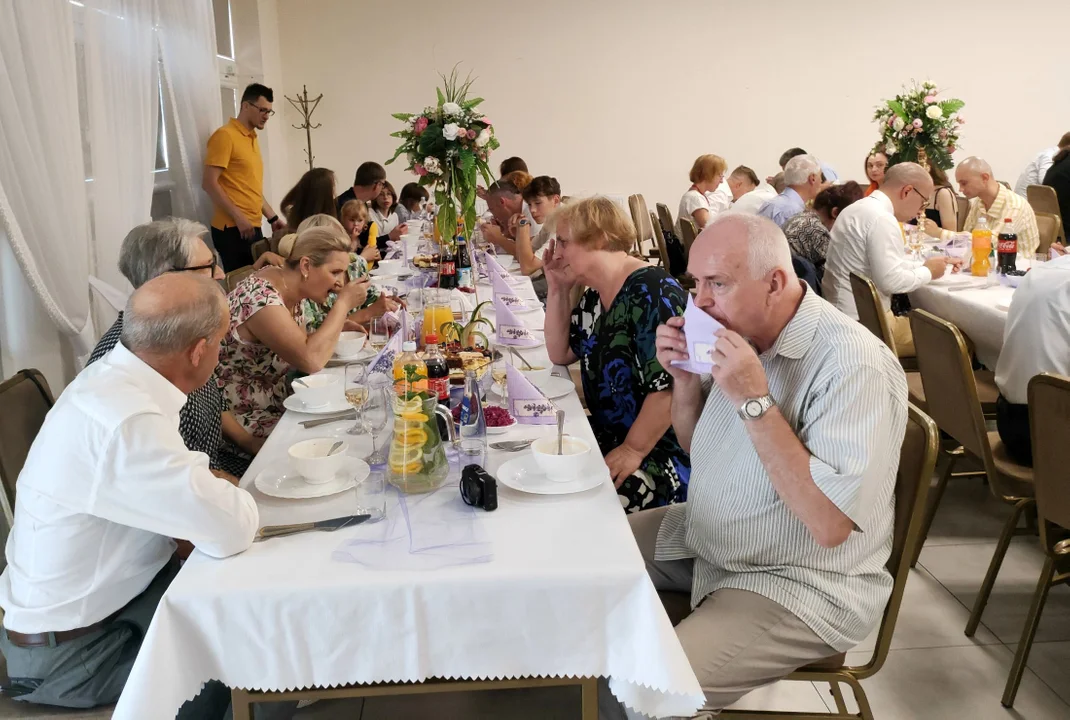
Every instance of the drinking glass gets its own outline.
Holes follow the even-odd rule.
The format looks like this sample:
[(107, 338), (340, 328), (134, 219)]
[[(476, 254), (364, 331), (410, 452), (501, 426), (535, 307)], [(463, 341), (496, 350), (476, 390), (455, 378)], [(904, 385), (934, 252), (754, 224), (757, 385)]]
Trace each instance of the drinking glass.
[(377, 353), (381, 351), (387, 343), (389, 338), (389, 330), (387, 322), (384, 317), (378, 317), (372, 319), (370, 324), (369, 341), (373, 348)]
[(358, 435), (366, 433), (363, 426), (363, 410), (368, 399), (369, 391), (366, 381), (366, 374), (367, 366), (363, 364), (350, 363), (345, 366), (345, 398), (356, 411), (356, 419), (354, 425), (346, 432), (351, 435)]
[(496, 347), (491, 351), (495, 357), (492, 361), (491, 370), (492, 379), (494, 387), (494, 391), (499, 397), (499, 406), (504, 408), (507, 407), (507, 372), (511, 356), (508, 352), (507, 347)]
[(386, 461), (386, 454), (382, 448), (378, 446), (378, 437), (393, 418), (393, 399), (392, 384), (389, 376), (382, 373), (376, 373), (369, 376), (367, 383), (369, 390), (368, 399), (363, 411), (363, 415), (365, 426), (372, 436), (372, 452), (364, 460), (370, 465), (383, 465)]
[(366, 522), (375, 522), (380, 520), (385, 516), (386, 508), (386, 484), (385, 473), (381, 470), (372, 470), (368, 476), (356, 487), (357, 514), (366, 514), (370, 516)]
[(486, 469), (487, 447), (486, 439), (480, 438), (467, 438), (458, 441), (458, 457), (459, 467), (461, 471), (469, 465), (475, 464), (482, 468)]

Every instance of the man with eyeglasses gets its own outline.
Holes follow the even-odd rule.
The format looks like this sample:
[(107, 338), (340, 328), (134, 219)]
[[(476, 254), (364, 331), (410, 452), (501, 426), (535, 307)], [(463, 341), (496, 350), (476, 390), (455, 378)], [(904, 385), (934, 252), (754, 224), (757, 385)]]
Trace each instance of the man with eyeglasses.
[(898, 357), (910, 357), (915, 355), (912, 335), (907, 317), (893, 315), (890, 308), (890, 295), (900, 293), (907, 293), (942, 276), (950, 265), (957, 267), (962, 260), (944, 257), (931, 257), (918, 267), (909, 261), (900, 224), (916, 217), (927, 205), (934, 188), (929, 172), (916, 163), (905, 162), (896, 165), (887, 171), (879, 189), (841, 211), (832, 228), (822, 287), (824, 298), (850, 317), (857, 319), (858, 315), (850, 282), (851, 273), (871, 279), (876, 287), (893, 336)]
[(269, 117), (275, 113), (272, 108), (273, 90), (254, 82), (243, 91), (239, 115), (213, 133), (208, 142), (202, 187), (212, 200), (215, 209), (211, 225), (212, 239), (227, 272), (253, 264), (251, 245), (262, 239), (261, 217), (267, 218), (273, 230), (281, 230), (286, 224), (271, 207), (263, 196), (263, 164), (256, 130), (263, 130)]
[[(371, 201), (379, 195), (385, 186), (387, 178), (385, 168), (377, 162), (368, 161), (361, 164), (356, 171), (353, 186), (336, 198), (336, 209), (340, 212), (343, 205), (350, 200), (356, 200), (365, 204)], [(366, 223), (363, 232), (359, 235), (361, 248), (367, 244), (370, 223)]]

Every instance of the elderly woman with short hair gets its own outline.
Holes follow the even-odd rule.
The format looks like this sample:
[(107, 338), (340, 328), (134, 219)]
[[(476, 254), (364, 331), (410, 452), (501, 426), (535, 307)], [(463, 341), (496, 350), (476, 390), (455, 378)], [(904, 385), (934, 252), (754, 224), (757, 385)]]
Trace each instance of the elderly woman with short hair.
[[(189, 272), (220, 280), (224, 276), (214, 253), (200, 238), (208, 229), (200, 223), (178, 218), (168, 218), (137, 226), (128, 233), (121, 246), (118, 263), (119, 269), (135, 289), (157, 276), (170, 272)], [(180, 413), (179, 431), (188, 449), (206, 453), (212, 469), (240, 477), (264, 442), (246, 432), (224, 408), (222, 394), (213, 376), (203, 387), (190, 394)], [(110, 329), (100, 338), (89, 359), (87, 366), (102, 358), (119, 343), (124, 323), (124, 315), (121, 311)]]
[[(685, 310), (687, 292), (661, 268), (653, 267), (627, 254), (635, 240), (633, 223), (615, 203), (601, 196), (562, 206), (552, 217), (557, 236), (549, 241), (543, 265), (548, 287), (545, 327), (546, 344), (552, 363), (566, 365), (580, 361), (583, 388), (592, 426), (626, 512), (685, 501), (691, 463), (671, 428), (670, 406), (672, 378), (656, 360), (655, 335), (657, 327)], [(588, 286), (575, 309), (569, 300), (573, 286)]]

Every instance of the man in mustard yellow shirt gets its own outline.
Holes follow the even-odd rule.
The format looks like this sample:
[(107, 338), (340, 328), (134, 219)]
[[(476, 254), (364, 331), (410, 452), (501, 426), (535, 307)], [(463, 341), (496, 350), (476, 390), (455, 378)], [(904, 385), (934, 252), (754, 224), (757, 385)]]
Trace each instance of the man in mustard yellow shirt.
[(253, 263), (251, 245), (262, 238), (261, 216), (267, 218), (274, 230), (282, 229), (286, 224), (263, 198), (263, 164), (256, 131), (264, 128), (268, 119), (272, 114), (273, 91), (265, 86), (254, 82), (243, 91), (239, 115), (214, 132), (208, 141), (202, 186), (214, 203), (214, 212), (211, 224), (212, 239), (227, 272)]

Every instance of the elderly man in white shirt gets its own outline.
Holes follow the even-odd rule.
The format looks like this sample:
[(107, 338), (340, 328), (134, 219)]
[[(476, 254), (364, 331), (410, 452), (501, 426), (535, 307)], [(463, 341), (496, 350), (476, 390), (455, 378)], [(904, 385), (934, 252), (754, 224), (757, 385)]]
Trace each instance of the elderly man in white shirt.
[(1048, 148), (1040, 152), (1027, 166), (1020, 176), (1013, 191), (1023, 198), (1027, 197), (1027, 190), (1029, 185), (1042, 184), (1046, 174), (1052, 165), (1054, 156), (1061, 150), (1070, 146), (1070, 131), (1062, 136), (1057, 146)]
[(997, 429), (1010, 457), (1021, 465), (1033, 465), (1028, 402), (1028, 384), (1032, 377), (1045, 372), (1070, 376), (1070, 255), (1062, 255), (1048, 262), (1038, 263), (1025, 276), (1012, 297), (1004, 332), (1004, 343), (997, 362), (995, 380), (1000, 392), (997, 402)]
[[(217, 365), (220, 342), (229, 325), (229, 308), (217, 283), (208, 278), (176, 271), (150, 280), (133, 293), (126, 307), (120, 343), (110, 353), (80, 374), (62, 393), (34, 441), (18, 480), (13, 526), (6, 547), (7, 567), (0, 578), (0, 604), (5, 612), (0, 642), (11, 681), (7, 692), (26, 702), (86, 708), (118, 700), (156, 606), (178, 568), (175, 538), (188, 540), (202, 553), (219, 559), (248, 549), (258, 527), (258, 513), (252, 495), (210, 472), (207, 454), (187, 450), (178, 431), (179, 413), (189, 394), (204, 385)], [(226, 712), (225, 692), (216, 712), (187, 704), (183, 717), (210, 718)]]
[(710, 339), (711, 375), (691, 374), (671, 364), (689, 359), (684, 318), (673, 318), (657, 329), (657, 361), (673, 375), (671, 422), (683, 447), (691, 453), (692, 472), (687, 503), (635, 513), (628, 518), (656, 590), (690, 594), (692, 612), (676, 626), (677, 635), (705, 693), (708, 711), (722, 709), (756, 687), (778, 680), (799, 667), (848, 650), (864, 640), (880, 620), (893, 584), (885, 565), (891, 549), (895, 479), (908, 411), (905, 375), (889, 348), (812, 292), (794, 275), (787, 238), (770, 220), (732, 212), (714, 221), (694, 242), (687, 266), (697, 285), (696, 306), (723, 325)]
[(901, 358), (915, 355), (912, 335), (907, 317), (895, 317), (890, 310), (890, 295), (898, 293), (907, 293), (943, 275), (949, 264), (957, 266), (961, 261), (942, 257), (929, 258), (919, 267), (908, 261), (900, 223), (912, 220), (926, 206), (933, 189), (933, 182), (927, 171), (917, 164), (908, 162), (895, 165), (886, 172), (883, 184), (869, 196), (845, 208), (839, 215), (831, 232), (822, 290), (825, 299), (854, 320), (858, 317), (849, 277), (853, 273), (871, 279), (878, 291), (883, 309), (888, 316), (897, 353)]
[(733, 200), (730, 211), (752, 214), (757, 214), (760, 208), (769, 200), (776, 196), (777, 192), (769, 184), (761, 184), (756, 174), (751, 168), (741, 165), (735, 169), (727, 179), (727, 183), (731, 191)]
[(811, 155), (798, 155), (788, 160), (784, 170), (783, 178), (785, 186), (783, 191), (763, 204), (756, 213), (773, 221), (781, 228), (793, 217), (803, 211), (808, 203), (812, 201), (825, 186), (820, 162)]

